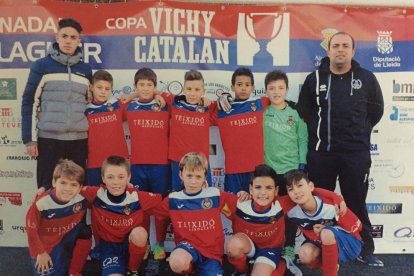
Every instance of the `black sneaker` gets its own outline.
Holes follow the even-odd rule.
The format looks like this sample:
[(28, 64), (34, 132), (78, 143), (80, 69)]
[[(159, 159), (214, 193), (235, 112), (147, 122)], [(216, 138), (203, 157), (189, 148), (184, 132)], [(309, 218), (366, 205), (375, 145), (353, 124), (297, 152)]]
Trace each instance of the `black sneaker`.
[(126, 274), (126, 276), (139, 276), (138, 273), (138, 271), (128, 271)]
[(358, 256), (357, 259), (359, 262), (364, 263), (370, 266), (375, 267), (384, 267), (384, 263), (379, 259), (372, 254), (367, 254), (369, 255), (362, 256)]

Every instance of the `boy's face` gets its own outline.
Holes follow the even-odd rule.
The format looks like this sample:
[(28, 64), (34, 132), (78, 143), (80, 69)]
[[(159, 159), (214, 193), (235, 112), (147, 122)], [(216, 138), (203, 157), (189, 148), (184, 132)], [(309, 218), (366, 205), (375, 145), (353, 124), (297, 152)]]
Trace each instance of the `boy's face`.
[(263, 206), (267, 206), (273, 202), (275, 197), (278, 193), (278, 188), (272, 178), (267, 176), (262, 176), (264, 177), (258, 177), (254, 178), (251, 185), (250, 186), (250, 195), (251, 193), (253, 199), (258, 205)]
[(254, 89), (254, 85), (253, 87), (251, 80), (251, 77), (247, 76), (237, 76), (235, 79), (235, 84), (231, 86), (232, 91), (235, 93), (235, 98), (238, 100), (245, 100), (249, 98), (252, 93)]
[(197, 168), (193, 170), (189, 170), (185, 166), (182, 171), (181, 170), (179, 174), (181, 181), (182, 179), (185, 189), (186, 193), (190, 194), (194, 194), (199, 192), (202, 188), (206, 181), (205, 172), (204, 168)]
[(140, 101), (146, 102), (150, 101), (154, 98), (154, 94), (156, 86), (155, 86), (153, 81), (146, 79), (139, 79), (135, 86), (135, 89), (138, 94), (138, 97)]
[(314, 189), (314, 185), (312, 181), (307, 182), (305, 179), (301, 179), (299, 182), (295, 182), (292, 186), (287, 186), (287, 192), (291, 200), (295, 203), (301, 205), (303, 205), (313, 198), (313, 197), (312, 193)]
[(60, 29), (56, 35), (56, 41), (58, 44), (60, 51), (67, 55), (71, 55), (70, 56), (74, 54), (77, 48), (80, 43), (80, 36), (79, 32), (75, 29), (71, 27), (65, 27)]
[(80, 183), (76, 180), (64, 177), (60, 177), (55, 180), (53, 180), (52, 185), (55, 188), (56, 194), (57, 199), (63, 203), (66, 203), (73, 199), (80, 191), (81, 187), (82, 187)]
[(186, 101), (190, 104), (197, 104), (201, 103), (201, 100), (204, 95), (205, 90), (204, 89), (204, 84), (203, 80), (189, 80), (184, 82), (184, 94), (186, 98)]
[(127, 185), (130, 181), (131, 176), (127, 171), (125, 167), (121, 166), (108, 165), (105, 169), (103, 174), (102, 177), (103, 181), (106, 185), (108, 192), (112, 195), (117, 196), (121, 195), (125, 192)]
[(100, 102), (104, 102), (108, 100), (112, 93), (112, 85), (109, 81), (103, 80), (97, 80), (92, 84), (90, 85), (90, 89), (93, 95), (93, 99)]
[(283, 104), (285, 101), (288, 90), (287, 86), (285, 81), (281, 79), (278, 80), (269, 82), (267, 86), (266, 91), (268, 97), (272, 105), (276, 105), (277, 106)]

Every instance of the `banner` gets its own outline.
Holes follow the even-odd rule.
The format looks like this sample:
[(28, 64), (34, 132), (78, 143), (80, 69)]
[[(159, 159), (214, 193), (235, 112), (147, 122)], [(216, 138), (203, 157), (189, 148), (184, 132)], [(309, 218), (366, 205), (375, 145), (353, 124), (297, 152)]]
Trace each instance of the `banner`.
[[(255, 76), (254, 97), (265, 95), (264, 76), (268, 71), (279, 69), (288, 72), (290, 86), (288, 98), (296, 101), (306, 75), (317, 68), (326, 53), (327, 41), (337, 31), (348, 31), (354, 36), (356, 44), (356, 60), (365, 68), (374, 72), (381, 85), (385, 102), (385, 114), (372, 133), (371, 155), (373, 160), (369, 182), (367, 207), (372, 223), (377, 253), (414, 253), (414, 215), (411, 211), (414, 207), (414, 160), (414, 47), (414, 10), (394, 8), (346, 8), (335, 6), (305, 5), (262, 6), (149, 1), (103, 4), (89, 4), (38, 0), (36, 5), (30, 1), (0, 1), (0, 236), (0, 246), (26, 246), (25, 215), (36, 187), (36, 161), (24, 154), (25, 148), (21, 141), (21, 100), (31, 64), (36, 60), (46, 55), (48, 47), (54, 42), (59, 18), (72, 17), (79, 21), (84, 29), (81, 40), (85, 60), (94, 70), (107, 69), (114, 77), (114, 96), (132, 92), (134, 73), (141, 67), (152, 67), (159, 77), (158, 89), (176, 94), (182, 93), (184, 73), (190, 69), (198, 69), (204, 74), (207, 98), (215, 99), (223, 91), (230, 92), (232, 71), (241, 66), (251, 68)], [(225, 171), (220, 138), (216, 128), (212, 126), (210, 158), (214, 185), (222, 189)], [(232, 229), (225, 228), (226, 236)]]

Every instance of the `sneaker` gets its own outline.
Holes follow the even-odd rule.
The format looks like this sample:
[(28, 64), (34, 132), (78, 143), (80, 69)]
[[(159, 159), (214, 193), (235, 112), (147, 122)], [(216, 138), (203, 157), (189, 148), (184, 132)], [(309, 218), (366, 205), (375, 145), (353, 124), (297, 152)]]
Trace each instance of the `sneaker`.
[(243, 273), (235, 271), (235, 272), (232, 273), (231, 276), (247, 276), (248, 274), (243, 272)]
[(292, 260), (286, 256), (282, 256), (286, 263), (286, 269), (293, 275), (297, 276), (301, 276), (303, 275), (302, 271), (298, 268)]
[(149, 258), (150, 252), (150, 247), (148, 246), (144, 256), (143, 259), (143, 260), (147, 260)]
[(158, 260), (164, 260), (166, 257), (166, 253), (164, 247), (162, 246), (158, 243), (157, 242), (153, 251), (153, 254), (154, 260), (160, 261)]
[(128, 273), (127, 271), (126, 276), (139, 276), (138, 273), (138, 271), (129, 271), (128, 269)]
[(357, 259), (360, 262), (367, 264), (368, 266), (379, 267), (384, 267), (384, 263), (379, 259), (372, 254), (367, 254), (369, 255), (362, 256), (358, 256)]
[(282, 255), (288, 258), (289, 258), (293, 263), (296, 257), (295, 254), (295, 250), (294, 246), (285, 246), (283, 249)]

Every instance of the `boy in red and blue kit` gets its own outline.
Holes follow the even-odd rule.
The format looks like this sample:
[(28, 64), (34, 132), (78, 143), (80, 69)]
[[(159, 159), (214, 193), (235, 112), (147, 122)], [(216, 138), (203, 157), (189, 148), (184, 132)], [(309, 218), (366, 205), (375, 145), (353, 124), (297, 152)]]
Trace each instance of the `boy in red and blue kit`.
[(306, 238), (299, 251), (299, 257), (302, 263), (306, 264), (309, 268), (317, 268), (322, 267), (323, 276), (334, 276), (338, 275), (338, 263), (342, 263), (356, 259), (359, 255), (361, 251), (363, 243), (361, 239), (360, 233), (362, 226), (361, 222), (351, 210), (346, 210), (344, 214), (337, 216), (334, 204), (330, 199), (320, 195), (316, 196), (313, 195), (314, 185), (303, 171), (299, 170), (291, 170), (285, 174), (287, 191), (290, 198), (297, 205), (287, 213), (288, 217), (295, 222)]
[(28, 239), (30, 255), (32, 259), (32, 267), (34, 275), (51, 275), (58, 276), (63, 275), (80, 276), (91, 246), (91, 240), (92, 232), (89, 226), (85, 225), (83, 221), (87, 207), (87, 203), (84, 197), (79, 194), (84, 178), (84, 169), (72, 161), (65, 159), (58, 162), (53, 172), (52, 189), (45, 191), (42, 188), (38, 196), (29, 208), (26, 218), (26, 227)]
[(88, 149), (87, 172), (86, 181), (87, 185), (97, 186), (102, 183), (101, 170), (101, 166), (103, 162), (108, 156), (115, 155), (122, 156), (128, 159), (128, 151), (123, 126), (123, 112), (125, 105), (119, 100), (111, 96), (113, 85), (113, 78), (110, 73), (104, 70), (98, 70), (92, 77), (92, 81), (90, 88), (93, 97), (92, 102), (88, 104), (85, 113), (89, 123), (88, 136)]
[[(221, 218), (221, 213), (230, 212), (229, 205), (235, 206), (237, 200), (237, 196), (221, 191), (214, 187), (206, 187), (206, 177), (208, 170), (208, 162), (203, 153), (190, 152), (183, 157), (179, 163), (180, 173), (179, 175), (184, 184), (184, 188), (182, 191), (170, 193), (168, 197), (164, 199), (161, 205), (155, 209), (156, 216), (166, 219), (170, 218), (173, 225), (176, 248), (171, 252), (169, 264), (173, 272), (183, 274), (192, 272), (195, 265), (198, 275), (223, 275), (222, 261), (222, 257), (224, 250), (224, 236)], [(244, 199), (248, 194), (244, 192), (239, 195)]]
[(263, 127), (263, 114), (269, 104), (267, 97), (252, 99), (251, 95), (254, 89), (254, 79), (253, 74), (249, 68), (238, 68), (232, 75), (232, 84), (231, 88), (235, 95), (234, 101), (230, 94), (226, 93), (219, 98), (220, 108), (218, 111), (217, 123), (219, 130), (225, 157), (225, 175), (224, 190), (235, 194), (242, 190), (248, 192), (253, 172), (256, 166), (264, 162)]
[(162, 198), (160, 194), (155, 194), (146, 192), (142, 192), (132, 188), (127, 187), (131, 177), (129, 163), (125, 158), (118, 156), (110, 156), (104, 162), (102, 166), (102, 178), (105, 185), (98, 187), (92, 187), (90, 186), (82, 188), (81, 193), (92, 206), (92, 227), (96, 243), (95, 251), (102, 263), (102, 275), (130, 275), (128, 276), (138, 275), (137, 271), (144, 257), (147, 247), (148, 233), (142, 225), (144, 216), (144, 212), (148, 212), (153, 208), (161, 203)]
[[(214, 115), (217, 111), (217, 106), (216, 102), (211, 103), (209, 100), (203, 98), (205, 92), (203, 75), (198, 71), (192, 70), (185, 72), (183, 94), (178, 96), (166, 93), (161, 94), (165, 99), (170, 109), (171, 114), (170, 119), (170, 127), (169, 150), (168, 157), (171, 161), (172, 173), (172, 191), (178, 191), (184, 188), (179, 176), (179, 162), (183, 156), (189, 152), (202, 152), (205, 156), (209, 156), (209, 131), (211, 123), (214, 122)], [(209, 171), (207, 177), (207, 181), (211, 186), (211, 175)], [(210, 104), (206, 106), (208, 101)]]

